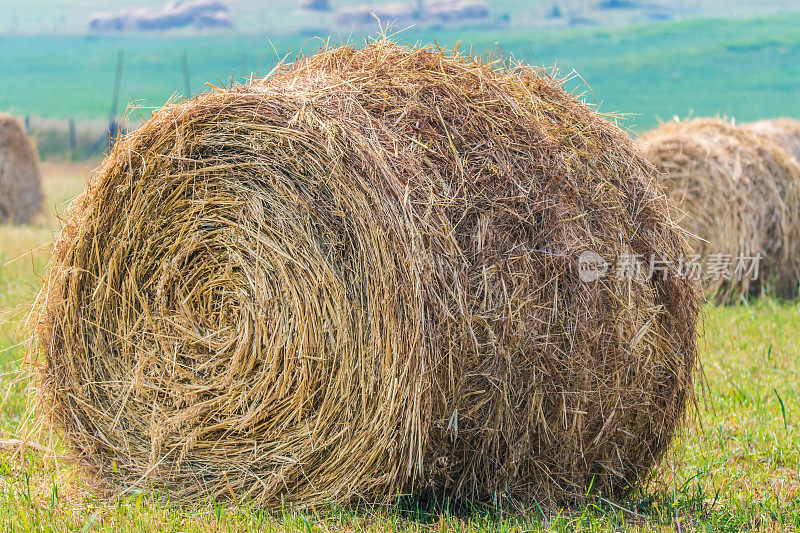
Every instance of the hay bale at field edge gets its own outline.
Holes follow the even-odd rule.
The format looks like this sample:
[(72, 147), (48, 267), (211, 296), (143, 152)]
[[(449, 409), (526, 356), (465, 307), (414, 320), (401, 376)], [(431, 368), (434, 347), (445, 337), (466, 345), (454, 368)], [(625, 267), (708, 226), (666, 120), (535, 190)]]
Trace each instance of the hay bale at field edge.
[(786, 152), (769, 139), (721, 119), (701, 118), (667, 123), (643, 136), (640, 146), (644, 154), (662, 173), (663, 185), (684, 215), (681, 222), (685, 229), (697, 238), (691, 243), (707, 268), (715, 256), (752, 257), (759, 253), (763, 255), (757, 280), (743, 272), (742, 278), (711, 277), (703, 280), (705, 293), (719, 303), (736, 303), (749, 296), (760, 294), (767, 286), (776, 296), (791, 298), (796, 296), (800, 279), (800, 168)]
[[(570, 95), (543, 70), (519, 65), (510, 70), (469, 57), (375, 41), (358, 50), (344, 46), (305, 57), (267, 78), (166, 107), (116, 145), (66, 217), (31, 324), (37, 336), (30, 350), (44, 354), (36, 377), (38, 410), (83, 467), (116, 487), (168, 488), (172, 498), (231, 498), (267, 507), (318, 502), (391, 501), (399, 493), (484, 501), (571, 502), (585, 497), (588, 488), (621, 495), (641, 482), (669, 446), (693, 397), (696, 364), (697, 293), (674, 265), (686, 249), (650, 166), (620, 129)], [(593, 251), (613, 260), (630, 253), (674, 262), (652, 277), (627, 279), (613, 275), (582, 282), (578, 269), (585, 253)]]
[(782, 117), (783, 118), (764, 120), (742, 125), (746, 128), (753, 132), (767, 137), (780, 146), (800, 164), (800, 121), (792, 118)]
[(22, 123), (11, 115), (0, 113), (0, 224), (10, 223), (15, 224), (29, 224), (42, 209), (43, 195), (41, 184), (41, 177), (38, 165), (38, 157), (34, 143), (26, 133)]

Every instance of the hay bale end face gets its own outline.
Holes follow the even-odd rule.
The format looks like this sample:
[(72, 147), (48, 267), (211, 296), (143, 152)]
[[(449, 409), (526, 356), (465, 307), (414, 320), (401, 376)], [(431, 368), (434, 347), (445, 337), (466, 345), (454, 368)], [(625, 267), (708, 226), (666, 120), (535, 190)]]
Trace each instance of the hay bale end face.
[(712, 277), (704, 279), (704, 291), (718, 303), (734, 303), (768, 288), (776, 296), (791, 298), (797, 295), (800, 272), (800, 254), (797, 249), (800, 238), (800, 170), (794, 160), (774, 142), (745, 128), (735, 126), (723, 120), (707, 118), (668, 123), (644, 136), (640, 143), (643, 153), (662, 173), (663, 184), (683, 214), (681, 223), (687, 231), (696, 237), (691, 244), (706, 265), (718, 254), (734, 258), (763, 255), (757, 279), (747, 274), (730, 278)]
[(270, 507), (286, 503), (388, 501), (399, 493), (448, 495), (485, 500), (508, 496), (523, 502), (580, 498), (590, 484), (608, 494), (635, 486), (667, 449), (693, 393), (697, 309), (694, 288), (671, 267), (651, 278), (580, 280), (577, 270), (581, 253), (657, 255), (671, 261), (685, 251), (678, 228), (668, 218), (666, 199), (654, 185), (654, 171), (620, 130), (565, 92), (558, 82), (535, 68), (500, 70), (470, 58), (379, 41), (358, 50), (342, 47), (307, 57), (267, 79), (206, 95), (166, 108), (116, 146), (67, 217), (34, 321), (43, 358), (38, 381), (38, 404), (83, 466), (117, 486), (168, 487), (172, 496), (232, 498)]
[(43, 195), (41, 185), (41, 177), (38, 166), (38, 155), (35, 147), (20, 121), (12, 116), (0, 113), (0, 224), (29, 224), (42, 209)]

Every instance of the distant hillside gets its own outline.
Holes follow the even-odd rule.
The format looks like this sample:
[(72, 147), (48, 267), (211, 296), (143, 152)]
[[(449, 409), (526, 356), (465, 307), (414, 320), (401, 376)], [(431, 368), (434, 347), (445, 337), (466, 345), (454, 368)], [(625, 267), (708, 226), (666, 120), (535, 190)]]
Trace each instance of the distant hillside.
[[(461, 39), (461, 49), (481, 54), (500, 53), (530, 63), (551, 66), (557, 64), (563, 74), (580, 73), (566, 83), (603, 111), (629, 114), (627, 124), (645, 128), (674, 116), (726, 114), (744, 120), (790, 115), (800, 117), (800, 101), (797, 97), (800, 75), (796, 60), (800, 55), (800, 13), (788, 15), (748, 19), (701, 19), (610, 29), (576, 29), (563, 31), (434, 29), (427, 31), (406, 31), (396, 38), (413, 42), (436, 42), (450, 47)], [(286, 52), (312, 51), (321, 44), (309, 35), (275, 36), (271, 40), (255, 35), (153, 38), (140, 36), (116, 37), (25, 36), (1, 39), (0, 63), (0, 110), (46, 117), (97, 119), (108, 117), (118, 50), (124, 51), (120, 113), (131, 100), (145, 106), (160, 106), (173, 95), (185, 93), (181, 57), (185, 50), (192, 94), (203, 90), (206, 82), (218, 85), (241, 81), (252, 72), (264, 76)], [(146, 107), (135, 114), (149, 116)]]
[[(519, 29), (551, 29), (590, 26), (602, 27), (711, 16), (720, 17), (748, 17), (800, 10), (800, 0), (764, 0), (757, 2), (749, 0), (580, 0), (487, 0), (490, 15), (478, 24), (489, 27)], [(273, 36), (295, 33), (319, 33), (348, 34), (351, 28), (349, 24), (337, 24), (337, 15), (341, 10), (391, 4), (407, 5), (412, 10), (416, 9), (421, 0), (332, 0), (311, 2), (306, 0), (223, 0), (229, 8), (232, 22), (240, 33), (268, 33)], [(152, 10), (161, 9), (166, 0), (3, 0), (0, 10), (0, 35), (43, 33), (50, 34), (87, 34), (90, 20), (98, 13), (128, 11), (148, 8)], [(301, 10), (301, 5), (316, 5), (330, 7), (327, 11)], [(421, 20), (419, 25), (427, 25), (429, 21)], [(198, 31), (193, 28), (183, 32), (190, 33)]]

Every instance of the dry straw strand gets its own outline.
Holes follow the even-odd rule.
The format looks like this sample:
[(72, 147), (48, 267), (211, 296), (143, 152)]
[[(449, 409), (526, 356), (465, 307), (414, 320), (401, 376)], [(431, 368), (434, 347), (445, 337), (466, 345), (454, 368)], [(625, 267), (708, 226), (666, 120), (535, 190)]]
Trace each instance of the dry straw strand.
[(675, 261), (686, 249), (652, 169), (623, 132), (563, 90), (559, 82), (540, 69), (517, 65), (511, 69), (431, 48), (414, 48), (380, 40), (355, 49), (345, 45), (302, 58), (270, 77), (166, 107), (115, 146), (67, 217), (33, 321), (43, 358), (37, 379), (39, 407), (81, 464), (116, 487), (167, 487), (172, 495), (192, 500), (212, 495), (272, 507), (285, 503), (387, 501), (399, 494), (448, 495), (476, 500), (567, 501), (584, 495), (588, 486), (619, 494), (640, 482), (668, 447), (693, 396), (697, 310), (695, 290), (673, 267), (649, 279), (580, 281), (577, 268), (581, 252), (652, 255)]

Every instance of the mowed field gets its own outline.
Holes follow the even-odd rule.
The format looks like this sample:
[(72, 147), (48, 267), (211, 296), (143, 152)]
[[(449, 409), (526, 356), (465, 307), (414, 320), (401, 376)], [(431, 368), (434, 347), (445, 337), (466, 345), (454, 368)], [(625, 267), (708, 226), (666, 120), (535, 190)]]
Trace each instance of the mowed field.
[[(243, 502), (210, 502), (188, 509), (165, 494), (131, 493), (113, 499), (67, 462), (57, 434), (28, 443), (32, 413), (24, 362), (27, 355), (25, 319), (47, 272), (49, 246), (61, 227), (58, 216), (81, 191), (96, 163), (44, 162), (47, 211), (33, 227), (0, 226), (0, 527), (4, 531), (287, 531), (309, 533), (319, 531), (800, 531), (800, 303), (761, 298), (746, 305), (719, 308), (704, 305), (701, 350), (703, 373), (696, 386), (700, 403), (693, 408), (679, 439), (644, 488), (622, 500), (610, 500), (593, 493), (584, 507), (573, 509), (496, 509), (451, 507), (449, 502), (401, 501), (390, 507), (347, 509), (321, 505), (304, 511), (262, 512)], [(535, 30), (442, 29), (406, 30), (393, 38), (410, 42), (433, 42), (486, 56), (496, 54), (560, 70), (568, 86), (606, 113), (625, 113), (621, 124), (640, 132), (674, 116), (726, 115), (740, 122), (786, 115), (800, 117), (800, 68), (800, 13), (740, 20), (704, 19), (611, 29)], [(192, 95), (215, 86), (241, 82), (245, 76), (267, 74), (279, 59), (313, 51), (329, 33), (311, 28), (290, 35), (257, 33), (255, 25), (239, 28), (250, 33), (197, 36), (182, 35), (121, 37), (49, 34), (0, 36), (0, 110), (26, 115), (96, 121), (108, 116), (118, 51), (125, 52), (119, 112), (132, 102), (142, 107), (132, 112), (132, 119), (147, 118), (150, 109), (185, 93), (180, 54), (188, 56)], [(46, 15), (56, 20), (71, 2), (13, 0), (21, 13), (20, 26)], [(34, 17), (22, 9), (23, 4), (41, 7)], [(94, 2), (92, 9), (103, 10), (106, 3)], [(333, 43), (350, 36), (333, 35)]]
[[(495, 54), (546, 67), (557, 66), (563, 77), (577, 71), (566, 84), (605, 113), (625, 113), (624, 125), (641, 131), (673, 117), (726, 115), (744, 121), (781, 116), (800, 116), (800, 100), (795, 96), (800, 80), (797, 58), (800, 53), (800, 12), (775, 16), (746, 19), (701, 19), (608, 29), (575, 29), (562, 31), (507, 29), (408, 29), (393, 38), (418, 44), (435, 42), (450, 47), (461, 41), (460, 49), (484, 56)], [(362, 43), (364, 36), (310, 30), (291, 34), (245, 34), (197, 36), (107, 36), (25, 35), (0, 37), (0, 109), (16, 114), (51, 118), (102, 119), (108, 115), (111, 104), (118, 50), (124, 53), (119, 112), (132, 102), (144, 107), (132, 113), (132, 119), (149, 115), (151, 107), (160, 106), (173, 96), (186, 96), (180, 55), (187, 53), (191, 94), (206, 90), (207, 82), (216, 86), (242, 82), (247, 75), (266, 75), (281, 58), (312, 52), (324, 42), (318, 36), (336, 43), (349, 39)]]
[(62, 458), (58, 435), (43, 439), (38, 445), (18, 448), (30, 428), (25, 375), (18, 372), (26, 356), (24, 319), (46, 271), (50, 242), (59, 229), (58, 213), (63, 213), (72, 198), (83, 190), (90, 164), (44, 164), (49, 211), (33, 228), (0, 227), (0, 364), (4, 394), (0, 418), (0, 523), (5, 531), (82, 531), (105, 530), (140, 531), (447, 531), (613, 531), (624, 529), (643, 531), (738, 531), (743, 530), (794, 531), (800, 528), (800, 440), (798, 436), (800, 380), (800, 305), (763, 299), (748, 305), (722, 308), (704, 307), (705, 324), (701, 342), (704, 377), (696, 386), (701, 399), (679, 439), (645, 488), (622, 501), (591, 494), (587, 505), (578, 509), (530, 509), (524, 512), (507, 509), (451, 509), (447, 503), (400, 501), (392, 507), (351, 509), (320, 506), (301, 512), (265, 513), (248, 507), (247, 502), (211, 502), (187, 509), (163, 495), (134, 493), (112, 500)]
[[(632, 1), (629, 9), (617, 8), (586, 0), (529, 0), (525, 2), (514, 0), (490, 0), (489, 5), (489, 19), (482, 24), (491, 24), (499, 19), (508, 27), (563, 27), (568, 25), (571, 16), (602, 26), (622, 25), (641, 18), (648, 12), (666, 13), (676, 18), (695, 18), (701, 16), (745, 17), (789, 12), (796, 0), (762, 0), (757, 3), (747, 0), (650, 0), (646, 2)], [(85, 32), (89, 21), (95, 14), (143, 7), (158, 8), (166, 2), (159, 0), (4, 0), (3, 9), (0, 13), (0, 33), (6, 32), (20, 34), (76, 34)], [(328, 0), (330, 12), (310, 12), (299, 9), (297, 0), (225, 0), (237, 32), (253, 34), (269, 34), (286, 33), (288, 28), (301, 29), (307, 32), (324, 28), (341, 31), (348, 29), (336, 24), (336, 14), (339, 9), (367, 4), (373, 6), (394, 3), (412, 4), (413, 0)], [(563, 17), (555, 18), (548, 16), (553, 10), (558, 5)]]

